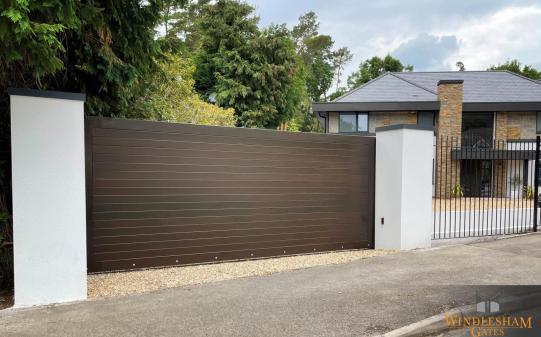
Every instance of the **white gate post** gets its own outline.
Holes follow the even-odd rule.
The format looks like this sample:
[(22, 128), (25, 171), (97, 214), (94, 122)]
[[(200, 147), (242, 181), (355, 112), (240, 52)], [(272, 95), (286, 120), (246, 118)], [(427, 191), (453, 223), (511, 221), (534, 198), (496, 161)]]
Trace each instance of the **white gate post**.
[(87, 295), (86, 223), (84, 122), (84, 95), (80, 94), (24, 89), (10, 89), (12, 162), (15, 306), (19, 307), (39, 305), (86, 299)]
[(375, 197), (375, 248), (408, 250), (406, 249), (425, 248), (431, 246), (432, 219), (432, 178), (434, 129), (415, 125), (395, 125), (376, 129), (376, 174)]

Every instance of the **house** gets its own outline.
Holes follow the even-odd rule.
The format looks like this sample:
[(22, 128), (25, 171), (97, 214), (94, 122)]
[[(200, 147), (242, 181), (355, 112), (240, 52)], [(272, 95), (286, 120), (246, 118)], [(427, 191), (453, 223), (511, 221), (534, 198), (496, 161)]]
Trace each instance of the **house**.
[[(415, 124), (435, 128), (435, 138), (449, 138), (454, 140), (452, 153), (444, 158), (437, 157), (435, 161), (435, 172), (441, 172), (447, 166), (456, 166), (454, 180), (461, 184), (469, 180), (478, 172), (483, 172), (473, 188), (468, 193), (475, 196), (503, 195), (509, 192), (505, 190), (493, 188), (492, 183), (500, 175), (505, 175), (507, 180), (513, 179), (519, 170), (524, 177), (529, 177), (533, 166), (531, 152), (519, 160), (519, 164), (508, 162), (514, 166), (501, 169), (502, 164), (494, 154), (489, 153), (481, 159), (471, 156), (463, 149), (472, 148), (493, 148), (505, 143), (506, 151), (512, 151), (519, 148), (508, 140), (527, 140), (531, 143), (541, 131), (541, 82), (529, 79), (507, 71), (457, 71), (453, 72), (413, 72), (387, 73), (349, 92), (332, 102), (313, 104), (313, 110), (325, 126), (325, 133), (350, 133), (369, 134), (374, 132), (377, 127), (399, 124)], [(452, 185), (442, 186), (444, 195), (448, 196), (451, 192)], [(531, 178), (523, 181), (524, 186), (531, 184)]]

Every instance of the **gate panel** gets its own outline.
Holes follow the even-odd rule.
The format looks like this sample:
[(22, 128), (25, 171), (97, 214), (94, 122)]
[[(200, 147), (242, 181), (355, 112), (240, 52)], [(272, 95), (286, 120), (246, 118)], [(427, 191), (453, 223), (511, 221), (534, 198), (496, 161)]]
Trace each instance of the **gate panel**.
[(433, 204), (434, 216), (433, 239), (461, 238), (524, 233), (536, 229), (538, 213), (538, 169), (539, 145), (536, 145), (536, 140), (495, 140), (486, 136), (440, 137), (436, 141), (435, 162), (434, 197)]
[(188, 264), (295, 254), (308, 252), (373, 247), (375, 138), (354, 136), (284, 132), (268, 130), (216, 127), (156, 122), (98, 118), (87, 118), (88, 259), (90, 272)]

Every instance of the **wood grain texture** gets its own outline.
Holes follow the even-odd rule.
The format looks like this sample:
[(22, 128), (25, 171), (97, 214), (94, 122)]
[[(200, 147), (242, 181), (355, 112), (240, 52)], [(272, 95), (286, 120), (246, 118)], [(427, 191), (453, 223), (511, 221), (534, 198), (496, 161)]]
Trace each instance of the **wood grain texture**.
[(294, 254), (318, 251), (373, 247), (375, 137), (296, 133), (267, 130), (232, 128), (101, 118), (87, 118), (88, 264), (91, 272), (177, 265)]

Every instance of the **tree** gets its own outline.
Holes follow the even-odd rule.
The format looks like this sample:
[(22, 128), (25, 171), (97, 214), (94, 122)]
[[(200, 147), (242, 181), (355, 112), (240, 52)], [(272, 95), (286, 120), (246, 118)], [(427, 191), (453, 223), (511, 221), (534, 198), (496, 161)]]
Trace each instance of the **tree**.
[(295, 89), (298, 61), (293, 44), (289, 36), (289, 32), (285, 26), (272, 26), (263, 31), (244, 45), (236, 50), (223, 50), (219, 55), (219, 69), (216, 73), (217, 82), (213, 89), (216, 94), (216, 100), (221, 106), (234, 108), (239, 117), (240, 125), (252, 127), (274, 128), (290, 119), (298, 107), (298, 96), (290, 94)]
[(351, 74), (348, 78), (348, 87), (352, 89), (380, 76), (386, 72), (392, 72), (413, 71), (413, 65), (408, 65), (404, 66), (399, 60), (387, 54), (383, 59), (377, 56), (375, 56), (362, 62), (359, 67), (359, 70)]
[(333, 101), (343, 95), (347, 93), (348, 89), (344, 87), (340, 87), (333, 93), (329, 96), (329, 101)]
[(332, 49), (334, 42), (330, 36), (326, 35), (320, 35), (318, 31), (319, 25), (315, 12), (309, 12), (299, 17), (299, 22), (293, 29), (291, 33), (298, 53), (306, 67), (306, 84), (308, 93), (313, 101), (317, 101), (326, 100), (326, 94), (332, 85), (334, 73), (333, 58)]
[(333, 65), (335, 72), (336, 91), (338, 91), (340, 87), (341, 81), (341, 76), (345, 66), (353, 59), (353, 55), (347, 47), (342, 47), (332, 53)]
[(522, 63), (515, 59), (509, 60), (502, 64), (494, 65), (486, 70), (506, 70), (529, 78), (538, 80), (541, 79), (541, 72), (530, 65), (522, 65)]
[(299, 22), (292, 30), (292, 35), (296, 48), (298, 54), (302, 55), (306, 53), (306, 41), (315, 37), (318, 35), (319, 23), (317, 20), (317, 16), (313, 10), (299, 17)]
[[(207, 98), (216, 94), (215, 89), (217, 82), (217, 74), (224, 70), (223, 59), (228, 53), (227, 57), (232, 57), (241, 50), (245, 49), (248, 43), (257, 37), (259, 31), (257, 17), (253, 15), (253, 7), (247, 4), (232, 0), (219, 0), (215, 3), (207, 2), (200, 2), (196, 4), (198, 10), (192, 9), (197, 15), (194, 19), (194, 27), (190, 29), (189, 35), (196, 35), (199, 42), (197, 49), (192, 51), (195, 53), (196, 70), (194, 76), (196, 81), (195, 88), (203, 96)], [(243, 61), (239, 59), (235, 61)]]
[[(0, 54), (0, 156), (0, 209), (0, 232), (3, 239), (11, 237), (11, 184), (9, 176), (9, 152), (2, 149), (9, 148), (9, 99), (6, 93), (7, 87), (25, 87), (86, 93), (85, 111), (89, 114), (111, 116), (132, 116), (130, 106), (141, 90), (140, 82), (147, 75), (157, 70), (157, 60), (162, 57), (159, 43), (154, 39), (156, 25), (160, 19), (163, 2), (159, 0), (136, 1), (124, 0), (115, 1), (101, 0), (87, 1), (65, 0), (34, 1), (19, 0), (15, 1), (3, 1), (0, 10), (0, 38), (2, 45)], [(0, 241), (0, 282), (6, 281), (11, 286), (10, 270), (4, 269), (11, 265), (3, 251), (5, 245)]]
[(191, 59), (172, 54), (168, 56), (159, 64), (161, 71), (153, 73), (151, 77), (145, 80), (145, 89), (132, 105), (133, 114), (137, 116), (146, 116), (147, 119), (196, 124), (228, 126), (235, 126), (236, 120), (233, 109), (225, 109), (201, 100), (194, 90), (194, 84), (193, 75), (195, 67)]
[(125, 0), (117, 1), (99, 1), (85, 2), (72, 0), (60, 1), (21, 1), (13, 2), (0, 14), (0, 35), (4, 47), (0, 52), (0, 73), (2, 89), (9, 85), (79, 92), (87, 93), (86, 110), (88, 114), (98, 115), (130, 116), (129, 104), (132, 99), (138, 95), (138, 81), (147, 74), (156, 70), (156, 61), (161, 55), (160, 47), (154, 36), (154, 30), (160, 19), (163, 2), (159, 0), (151, 0), (143, 2)]

